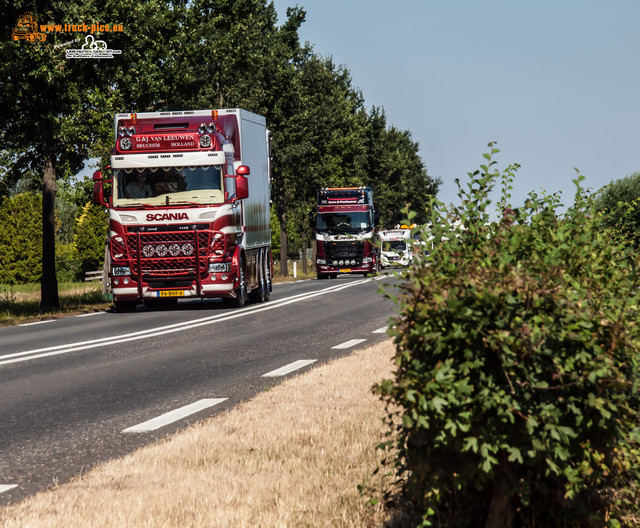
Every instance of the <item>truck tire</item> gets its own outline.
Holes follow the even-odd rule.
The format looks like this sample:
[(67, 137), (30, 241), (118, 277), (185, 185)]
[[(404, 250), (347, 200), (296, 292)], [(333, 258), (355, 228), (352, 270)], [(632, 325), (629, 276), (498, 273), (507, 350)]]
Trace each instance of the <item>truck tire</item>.
[(264, 254), (265, 283), (266, 290), (265, 293), (265, 298), (264, 302), (268, 302), (270, 298), (270, 294), (272, 290), (272, 280), (271, 257), (269, 249), (265, 249)]
[(268, 299), (267, 294), (266, 269), (264, 264), (265, 256), (264, 252), (260, 250), (258, 265), (258, 287), (252, 291), (249, 295), (252, 302), (264, 303)]
[(240, 308), (244, 306), (246, 302), (247, 298), (247, 293), (246, 274), (243, 259), (238, 259), (238, 287), (236, 291), (236, 297), (233, 302), (236, 308)]

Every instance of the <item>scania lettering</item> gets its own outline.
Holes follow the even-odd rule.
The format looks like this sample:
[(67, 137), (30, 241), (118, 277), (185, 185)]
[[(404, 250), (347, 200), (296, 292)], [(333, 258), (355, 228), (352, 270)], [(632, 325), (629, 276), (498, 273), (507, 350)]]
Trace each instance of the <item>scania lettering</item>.
[(374, 239), (375, 225), (377, 221), (377, 215), (373, 203), (373, 190), (369, 187), (353, 187), (351, 188), (326, 188), (319, 191), (317, 197), (317, 210), (315, 218), (316, 248), (316, 270), (318, 279), (334, 278), (341, 273), (361, 273), (365, 276), (377, 273), (380, 268), (378, 252)]
[(147, 214), (146, 217), (149, 222), (153, 221), (176, 220), (188, 220), (189, 216), (185, 213), (157, 213), (155, 214)]
[(180, 298), (224, 298), (241, 307), (249, 299), (259, 303), (269, 300), (272, 284), (269, 135), (264, 117), (239, 109), (223, 109), (170, 112), (122, 113), (115, 115), (115, 145), (108, 174), (94, 173), (94, 202), (109, 207), (109, 233), (105, 263), (108, 279), (107, 290), (113, 294), (116, 311), (133, 311), (141, 301), (148, 305), (175, 302)]

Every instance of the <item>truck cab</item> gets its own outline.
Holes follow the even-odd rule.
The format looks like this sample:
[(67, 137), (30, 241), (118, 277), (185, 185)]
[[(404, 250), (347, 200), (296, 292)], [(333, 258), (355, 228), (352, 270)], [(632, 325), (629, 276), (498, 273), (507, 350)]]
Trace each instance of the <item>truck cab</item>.
[(318, 279), (334, 278), (339, 274), (352, 274), (361, 273), (365, 276), (377, 273), (380, 268), (378, 250), (375, 243), (375, 227), (378, 217), (373, 204), (373, 191), (371, 187), (351, 187), (349, 188), (326, 188), (319, 191), (317, 197), (317, 209), (315, 219), (316, 253), (316, 270)]

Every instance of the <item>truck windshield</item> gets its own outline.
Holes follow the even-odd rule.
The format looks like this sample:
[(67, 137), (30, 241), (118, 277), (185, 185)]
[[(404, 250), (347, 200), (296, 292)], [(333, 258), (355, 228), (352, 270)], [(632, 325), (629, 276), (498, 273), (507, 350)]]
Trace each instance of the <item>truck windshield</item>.
[(331, 213), (320, 213), (317, 215), (316, 230), (320, 232), (337, 233), (335, 232), (359, 232), (372, 229), (370, 212), (333, 212)]
[(396, 240), (394, 241), (383, 241), (382, 246), (383, 251), (403, 251), (407, 250), (407, 243), (403, 240)]
[(222, 188), (223, 176), (222, 166), (194, 166), (190, 167), (163, 167), (120, 169), (113, 169), (113, 206), (136, 206), (141, 204), (163, 206), (173, 203), (185, 203), (208, 204), (222, 203), (224, 199), (224, 193)]

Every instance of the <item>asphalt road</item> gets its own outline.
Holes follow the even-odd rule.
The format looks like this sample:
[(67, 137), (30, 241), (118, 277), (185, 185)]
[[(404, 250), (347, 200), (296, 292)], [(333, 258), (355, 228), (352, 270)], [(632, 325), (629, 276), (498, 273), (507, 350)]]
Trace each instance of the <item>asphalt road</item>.
[(135, 313), (123, 314), (110, 311), (0, 329), (0, 505), (12, 503), (74, 477), (111, 458), (121, 456), (200, 420), (232, 407), (287, 377), (387, 338), (384, 332), (394, 306), (378, 292), (380, 285), (392, 282), (388, 277), (369, 278), (341, 276), (334, 280), (311, 280), (275, 285), (270, 302), (233, 309), (217, 301), (182, 301), (172, 309), (148, 309), (140, 305)]

